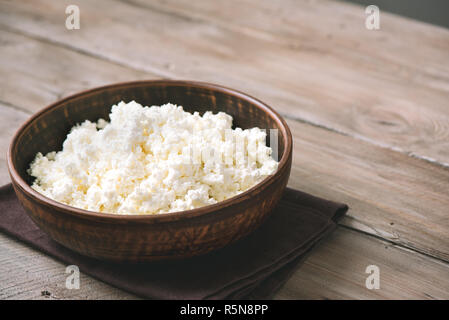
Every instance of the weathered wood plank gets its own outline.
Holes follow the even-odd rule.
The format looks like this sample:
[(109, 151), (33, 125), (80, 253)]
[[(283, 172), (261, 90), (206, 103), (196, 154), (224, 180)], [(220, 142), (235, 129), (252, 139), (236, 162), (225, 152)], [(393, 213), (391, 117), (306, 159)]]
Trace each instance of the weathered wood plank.
[(295, 121), (289, 120), (288, 123), (292, 131), (294, 144), (292, 173), (289, 182), (290, 186), (321, 197), (347, 203), (351, 208), (342, 223), (349, 226), (389, 240), (415, 250), (449, 261), (449, 221), (448, 217), (449, 199), (448, 187), (449, 183), (449, 170), (386, 148), (379, 147), (353, 138)]
[[(412, 254), (408, 251), (377, 239), (363, 236), (359, 233), (345, 229), (339, 228), (327, 241), (317, 248), (300, 269), (291, 278), (275, 297), (277, 299), (449, 299), (449, 265), (418, 254)], [(367, 290), (365, 283), (369, 274), (365, 273), (368, 265), (376, 265), (380, 271), (380, 289)]]
[(155, 72), (161, 75), (211, 81), (239, 88), (261, 98), (290, 116), (321, 125), (407, 153), (449, 164), (449, 151), (447, 102), (449, 98), (449, 31), (382, 12), (382, 26), (380, 31), (372, 32), (364, 28), (364, 14), (360, 7), (327, 1), (296, 4), (290, 1), (281, 2), (263, 1), (255, 7), (251, 1), (236, 5), (231, 2), (217, 6), (210, 4), (200, 4), (192, 9), (169, 2), (165, 5), (131, 1), (127, 3), (114, 2), (112, 6), (103, 1), (79, 1), (82, 14), (82, 28), (75, 31), (66, 30), (63, 23), (64, 9), (69, 2), (32, 1), (2, 2), (0, 6), (1, 24), (28, 34), (47, 38), (59, 43), (140, 69)]
[[(319, 103), (306, 110), (301, 106), (292, 116), (322, 125), (429, 159), (449, 164), (449, 115), (447, 107), (449, 95), (449, 30), (382, 12), (382, 31), (372, 32), (364, 28), (364, 8), (335, 1), (304, 1), (299, 4), (297, 0), (272, 1), (268, 0), (258, 1), (256, 6), (252, 0), (231, 0), (218, 6), (214, 1), (203, 0), (192, 2), (185, 0), (158, 0), (150, 2), (142, 0), (121, 0), (131, 5), (212, 24), (224, 29), (248, 35), (295, 51), (307, 53), (304, 63), (313, 64), (322, 75), (309, 85), (312, 76), (307, 74), (300, 86), (307, 87), (301, 95)], [(421, 43), (419, 49), (414, 48), (417, 42)], [(339, 66), (329, 65), (331, 61)]]
[(136, 299), (137, 297), (92, 278), (84, 274), (81, 269), (80, 284), (80, 288), (70, 290), (65, 287), (65, 285), (68, 274), (65, 273), (67, 266), (19, 242), (0, 233), (0, 299), (113, 299)]
[(76, 92), (98, 86), (116, 82), (155, 78), (155, 75), (145, 72), (135, 70), (64, 48), (0, 29), (0, 57), (0, 74), (2, 78), (2, 84), (0, 88), (0, 101), (34, 112), (63, 97)]
[[(279, 1), (261, 0), (255, 5), (254, 0), (231, 0), (218, 6), (214, 1), (200, 0), (193, 3), (186, 0), (157, 0), (150, 2), (142, 0), (120, 0), (129, 4), (157, 11), (215, 24), (223, 28), (247, 34), (299, 50), (315, 49), (316, 53), (332, 53), (342, 60), (353, 59), (358, 60), (363, 68), (368, 64), (380, 68), (382, 73), (388, 74), (398, 80), (406, 80), (427, 86), (449, 90), (448, 81), (449, 65), (446, 61), (447, 57), (449, 31), (443, 28), (381, 11), (381, 28), (388, 32), (367, 32), (364, 24), (366, 15), (363, 7), (339, 1), (308, 1), (286, 0)], [(417, 51), (406, 51), (419, 40), (424, 41)], [(411, 77), (409, 72), (398, 73), (398, 66), (417, 75), (422, 73), (423, 77)], [(366, 54), (366, 60), (361, 59), (360, 54)], [(421, 59), (420, 64), (415, 63)]]
[(5, 159), (0, 159), (0, 185), (2, 185), (6, 184), (10, 182), (10, 178), (8, 173), (6, 161)]
[[(447, 207), (447, 170), (379, 147), (302, 123), (289, 121), (295, 136), (295, 156), (290, 185), (321, 196), (348, 203), (351, 207), (350, 216), (343, 223), (386, 238), (398, 243), (434, 255), (442, 259), (447, 259), (447, 221), (444, 214)], [(320, 256), (318, 264), (308, 264), (311, 273), (299, 278), (295, 276), (296, 282), (290, 288), (290, 281), (278, 297), (291, 298), (305, 297), (316, 298), (325, 297), (340, 298), (355, 297), (380, 298), (447, 297), (447, 283), (441, 280), (447, 279), (447, 264), (399, 248), (392, 255), (382, 256), (379, 251), (385, 244), (381, 241), (356, 233), (357, 237), (351, 238), (336, 260), (334, 250), (330, 250), (330, 256)], [(95, 56), (87, 56), (81, 52), (75, 52), (44, 42), (22, 37), (24, 42), (32, 42), (32, 46), (18, 46), (22, 49), (15, 52), (11, 49), (8, 54), (10, 66), (0, 66), (0, 73), (3, 77), (10, 73), (23, 73), (19, 78), (9, 78), (12, 85), (6, 90), (0, 89), (0, 100), (6, 97), (5, 101), (33, 111), (63, 95), (86, 88), (109, 82), (136, 79), (132, 72), (140, 72), (100, 59), (103, 57), (128, 64), (127, 60), (106, 55), (101, 51), (90, 51), (85, 48), (78, 49)], [(386, 293), (374, 292), (366, 293), (358, 292), (360, 282), (363, 287), (365, 260), (360, 260), (363, 255), (373, 252), (377, 259), (373, 264), (380, 264), (392, 270), (391, 276), (399, 281), (388, 280), (392, 285)], [(64, 76), (71, 73), (72, 69), (83, 68), (82, 73), (105, 72), (98, 80), (83, 85), (77, 80), (82, 74), (69, 80)], [(29, 288), (34, 288), (34, 298), (39, 296), (43, 282), (36, 281), (29, 285), (16, 286), (16, 292), (10, 291), (11, 297), (32, 297), (22, 293)], [(178, 63), (159, 57), (161, 65), (156, 71), (177, 77)], [(61, 49), (64, 56), (70, 56), (73, 63), (67, 65), (67, 69), (52, 69), (60, 54), (50, 54)], [(351, 282), (354, 270), (341, 263), (354, 260), (359, 262), (353, 266), (363, 266), (362, 275), (356, 274), (357, 283)], [(99, 289), (93, 284), (94, 289), (85, 298), (109, 297), (108, 289)], [(1, 118), (7, 123), (16, 116), (4, 111)], [(340, 269), (349, 270), (344, 276), (334, 271), (333, 264), (339, 264)], [(5, 34), (14, 39), (18, 35), (3, 31), (0, 36), (2, 42)], [(305, 296), (298, 289), (300, 285), (311, 290)], [(61, 271), (50, 267), (49, 277)], [(403, 273), (396, 273), (400, 263), (404, 262)], [(57, 292), (56, 297), (66, 297), (50, 286), (50, 292)], [(375, 241), (373, 247), (358, 238)], [(340, 255), (356, 251), (358, 257)], [(1, 280), (0, 292), (8, 292)], [(10, 90), (19, 90), (12, 96), (4, 92)], [(149, 64), (143, 68), (150, 72), (154, 67)], [(264, 98), (264, 93), (253, 91), (256, 96)], [(56, 281), (64, 286), (65, 276)], [(336, 278), (321, 277), (324, 272)], [(42, 83), (53, 82), (52, 86), (42, 86)], [(101, 70), (110, 68), (110, 72), (96, 70), (95, 65)], [(169, 26), (170, 18), (166, 19), (165, 27)], [(247, 69), (242, 69), (243, 80)], [(80, 58), (86, 65), (77, 63)], [(5, 161), (0, 158), (0, 167)], [(326, 288), (331, 283), (331, 292)], [(428, 286), (429, 290), (418, 291)], [(148, 78), (143, 71), (141, 77)], [(54, 89), (60, 92), (52, 95)], [(390, 221), (391, 216), (398, 221)], [(324, 290), (316, 292), (316, 287)], [(182, 64), (186, 61), (178, 58)], [(236, 85), (220, 81), (231, 86)], [(0, 13), (2, 25), (4, 20)], [(113, 78), (119, 76), (124, 79)]]
[(0, 127), (0, 145), (1, 159), (6, 159), (6, 152), (10, 142), (10, 140), (18, 127), (30, 117), (30, 114), (21, 110), (14, 109), (13, 107), (0, 103), (0, 117), (2, 124)]
[[(348, 218), (344, 220), (344, 224), (387, 239), (445, 260), (449, 260), (448, 220), (445, 215), (449, 206), (449, 196), (446, 192), (449, 180), (449, 170), (420, 160), (343, 135), (295, 121), (289, 121), (294, 137), (294, 161), (290, 185), (326, 198), (347, 202), (351, 208)], [(15, 74), (14, 91), (22, 93), (14, 95), (0, 95), (0, 100), (11, 100), (18, 105), (33, 110), (51, 102), (56, 98), (51, 92), (63, 95), (79, 88), (98, 85), (119, 77), (123, 79), (129, 79), (133, 77), (150, 78), (154, 76), (111, 63), (47, 43), (5, 31), (0, 31), (0, 35), (11, 44), (24, 42), (31, 50), (22, 50), (15, 55), (8, 53), (8, 46), (0, 49), (8, 59), (8, 63), (0, 64), (0, 74), (7, 76), (7, 72)], [(2, 134), (2, 148), (4, 157), (10, 137), (20, 123), (15, 113), (3, 113), (6, 125), (3, 130), (8, 130), (9, 134)], [(64, 74), (58, 67), (53, 66), (55, 60), (70, 56), (72, 63), (66, 65)], [(80, 73), (97, 73), (88, 83), (84, 81), (88, 76)], [(65, 81), (65, 76), (73, 71), (78, 76)], [(39, 72), (21, 74), (21, 70), (38, 70)], [(6, 168), (3, 163), (2, 176), (7, 177)], [(37, 84), (42, 82), (54, 84), (47, 87)], [(97, 72), (98, 67), (107, 71)]]
[[(19, 126), (31, 115), (27, 113), (20, 110), (14, 109), (13, 107), (4, 105), (5, 104), (0, 103), (0, 117), (1, 121), (0, 130), (0, 186), (10, 182), (9, 174), (8, 174), (6, 162), (6, 153), (9, 146), (10, 141), (12, 137), (15, 132), (19, 127)], [(1, 94), (0, 97), (1, 100)]]

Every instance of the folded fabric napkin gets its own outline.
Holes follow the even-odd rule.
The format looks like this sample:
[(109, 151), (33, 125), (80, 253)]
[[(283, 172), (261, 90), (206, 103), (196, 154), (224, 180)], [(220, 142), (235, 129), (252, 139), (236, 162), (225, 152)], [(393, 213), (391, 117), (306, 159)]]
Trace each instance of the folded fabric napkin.
[(101, 261), (80, 255), (54, 242), (31, 221), (18, 201), (11, 185), (0, 187), (0, 230), (53, 257), (71, 265), (77, 265), (82, 272), (117, 287), (145, 298), (160, 299), (269, 299), (280, 288), (317, 243), (335, 229), (337, 220), (341, 218), (349, 208), (345, 205), (317, 198), (302, 192), (287, 188), (281, 201), (261, 227), (245, 238), (224, 248), (205, 255), (184, 260), (141, 264), (120, 264)]

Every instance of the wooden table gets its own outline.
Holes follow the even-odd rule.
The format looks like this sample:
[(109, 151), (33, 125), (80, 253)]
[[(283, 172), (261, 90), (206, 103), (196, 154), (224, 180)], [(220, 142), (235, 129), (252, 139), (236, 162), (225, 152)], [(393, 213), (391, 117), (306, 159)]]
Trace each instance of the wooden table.
[[(0, 1), (0, 149), (0, 184), (9, 183), (4, 156), (12, 134), (31, 114), (62, 97), (81, 90), (109, 83), (140, 79), (172, 78), (208, 81), (239, 89), (257, 97), (271, 105), (287, 119), (294, 136), (294, 160), (289, 186), (326, 198), (350, 204), (350, 211), (335, 233), (315, 251), (275, 296), (280, 299), (449, 299), (449, 30), (382, 12), (379, 31), (365, 28), (365, 8), (336, 1), (256, 0), (199, 1), (181, 0), (76, 1), (24, 0), (18, 1)], [(0, 233), (0, 299), (126, 299), (135, 297), (82, 274), (80, 290), (65, 289), (66, 266)], [(74, 2), (80, 7), (81, 27), (78, 31), (65, 29), (66, 6)], [(380, 289), (368, 290), (365, 285), (367, 265), (377, 265), (380, 270)]]

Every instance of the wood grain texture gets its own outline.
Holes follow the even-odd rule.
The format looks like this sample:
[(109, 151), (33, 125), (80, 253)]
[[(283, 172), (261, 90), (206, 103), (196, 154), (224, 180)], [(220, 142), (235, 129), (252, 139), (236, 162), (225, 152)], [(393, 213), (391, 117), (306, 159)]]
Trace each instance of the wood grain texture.
[(0, 117), (1, 121), (0, 130), (0, 186), (10, 182), (9, 174), (8, 173), (6, 163), (6, 152), (10, 142), (15, 132), (19, 127), (23, 123), (30, 117), (30, 114), (20, 110), (18, 110), (11, 106), (4, 104), (0, 103)]
[(400, 153), (328, 131), (295, 121), (287, 121), (293, 133), (294, 144), (292, 174), (288, 186), (328, 199), (341, 201), (348, 204), (350, 208), (342, 223), (353, 228), (381, 237), (415, 250), (449, 261), (449, 220), (447, 214), (449, 206), (449, 196), (448, 192), (449, 170)]
[(6, 160), (2, 159), (0, 159), (0, 185), (3, 185), (11, 182), (7, 169), (7, 167)]
[(0, 102), (0, 119), (2, 120), (2, 124), (0, 126), (0, 159), (5, 160), (6, 158), (6, 151), (15, 132), (31, 115), (29, 113), (19, 110), (18, 110), (11, 106), (4, 104)]
[[(341, 189), (333, 188), (329, 190), (322, 188), (323, 181), (316, 178), (316, 168), (310, 168), (308, 175), (315, 178), (308, 180), (308, 185), (302, 184), (299, 187), (318, 194), (324, 197), (329, 197), (338, 200), (335, 196), (337, 191), (351, 206), (357, 208), (349, 212), (351, 219), (345, 221), (348, 225), (376, 235), (384, 236), (391, 240), (440, 258), (447, 260), (447, 237), (444, 230), (447, 226), (447, 221), (444, 217), (446, 211), (444, 207), (447, 203), (447, 196), (444, 192), (448, 183), (444, 180), (447, 176), (447, 170), (430, 165), (428, 166), (420, 161), (416, 162), (379, 147), (371, 146), (363, 149), (365, 153), (357, 153), (356, 159), (350, 163), (358, 163), (367, 183), (372, 183), (372, 188), (365, 192), (365, 181), (359, 181), (355, 186), (350, 164), (337, 164), (346, 171), (339, 171), (342, 175), (337, 184)], [(12, 95), (11, 98), (5, 98), (20, 106), (32, 106), (37, 109), (40, 105), (31, 101), (49, 102), (52, 96), (48, 90), (35, 90), (43, 87), (37, 83), (54, 83), (49, 91), (56, 91), (61, 95), (72, 92), (72, 88), (80, 88), (93, 84), (99, 84), (116, 79), (117, 75), (125, 79), (135, 77), (150, 78), (155, 76), (150, 73), (147, 77), (145, 71), (138, 71), (98, 58), (91, 45), (82, 37), (90, 37), (91, 29), (86, 35), (80, 36), (74, 35), (56, 23), (56, 17), (47, 17), (46, 13), (38, 12), (28, 12), (21, 2), (9, 9), (12, 15), (20, 13), (25, 16), (20, 19), (25, 26), (37, 28), (36, 22), (42, 24), (40, 28), (44, 30), (50, 30), (49, 36), (59, 41), (58, 45), (3, 31), (3, 37), (11, 43), (27, 43), (36, 50), (22, 50), (23, 59), (17, 61), (12, 48), (7, 56), (14, 63), (8, 63), (8, 70), (20, 74), (18, 68), (29, 70), (39, 70), (39, 73), (25, 74), (20, 79), (26, 86), (20, 86), (21, 94)], [(129, 60), (123, 51), (123, 59), (111, 56), (110, 59), (142, 67), (147, 62), (145, 70), (149, 70), (148, 66), (159, 65), (153, 61), (146, 60), (153, 56), (165, 59), (165, 55), (161, 53), (157, 55), (145, 54), (145, 47), (140, 44), (136, 47), (133, 42), (133, 54), (140, 54)], [(398, 166), (402, 177), (396, 176), (396, 180), (381, 178), (384, 170), (391, 170), (389, 165), (398, 165), (396, 156), (410, 164), (406, 167)], [(369, 145), (356, 139), (343, 138), (343, 150), (353, 155), (359, 146)], [(55, 72), (54, 61), (58, 58), (70, 56), (71, 64), (66, 65), (67, 73)], [(96, 57), (73, 51), (61, 46), (65, 37), (69, 37), (73, 43), (83, 47), (78, 51), (85, 50)], [(336, 165), (333, 160), (333, 154), (329, 152), (329, 157), (323, 160), (323, 166), (329, 168), (324, 176), (320, 174), (324, 180), (327, 174), (334, 175), (338, 172), (331, 169)], [(168, 29), (172, 20), (171, 15), (159, 17), (160, 13), (151, 13), (158, 15), (159, 19), (147, 21), (160, 22)], [(268, 93), (275, 89), (271, 89), (267, 86), (259, 86), (257, 90), (264, 90), (257, 97), (263, 98)], [(273, 106), (282, 111), (284, 106), (282, 102), (287, 94), (278, 98)], [(333, 135), (326, 133), (325, 142), (341, 139), (340, 135)], [(432, 177), (442, 177), (433, 182), (430, 178), (426, 180), (427, 168), (433, 172)], [(79, 76), (72, 78), (69, 82), (64, 80), (65, 74), (73, 72)], [(82, 80), (94, 73), (99, 78), (86, 83)], [(227, 73), (222, 71), (212, 72), (208, 76), (227, 76)], [(430, 198), (423, 199), (426, 194), (436, 198), (435, 205), (428, 204)], [(167, 69), (162, 63), (162, 66), (174, 76), (178, 73), (178, 68)], [(90, 8), (89, 4), (83, 5), (89, 17), (89, 10), (96, 11), (98, 7)], [(238, 75), (246, 76), (245, 69), (229, 69), (236, 70)], [(203, 50), (201, 54), (214, 57), (216, 53)], [(318, 146), (321, 142), (322, 134), (318, 134), (314, 141)], [(415, 166), (421, 167), (418, 179), (412, 179), (416, 174)], [(136, 15), (134, 5), (125, 12)], [(294, 108), (295, 112), (301, 112), (297, 105), (289, 104), (289, 108)], [(115, 49), (107, 48), (120, 55), (122, 46)], [(354, 193), (349, 197), (340, 190), (349, 190)], [(295, 146), (295, 154), (301, 154), (303, 146), (299, 148)], [(34, 19), (36, 14), (42, 14), (47, 19)], [(184, 61), (184, 55), (179, 57), (173, 56), (176, 61)], [(378, 168), (375, 174), (366, 169), (372, 167)], [(302, 126), (313, 132), (310, 139), (317, 133), (308, 126)], [(204, 62), (208, 67), (216, 63), (209, 60)], [(303, 128), (296, 134), (296, 139), (303, 139), (300, 132)], [(419, 24), (416, 28), (423, 33), (424, 27)], [(166, 44), (162, 41), (159, 50), (164, 50)], [(371, 154), (378, 155), (375, 161), (369, 158)], [(338, 149), (341, 145), (337, 143), (330, 148)], [(108, 51), (103, 48), (100, 54), (105, 55)], [(238, 88), (245, 91), (247, 83)], [(276, 88), (278, 82), (272, 82), (271, 87)], [(160, 32), (169, 32), (160, 26), (155, 26), (161, 28)], [(316, 159), (317, 154), (313, 154), (309, 160)], [(20, 66), (19, 61), (27, 61), (24, 65)], [(257, 79), (251, 82), (257, 87)], [(377, 163), (389, 163), (380, 167)], [(385, 200), (390, 204), (385, 209)], [(110, 71), (96, 72), (97, 69)], [(350, 97), (354, 95), (345, 94), (344, 97)], [(39, 52), (50, 52), (47, 54), (39, 54)], [(58, 3), (53, 9), (60, 8)], [(115, 14), (113, 10), (107, 14)], [(102, 29), (102, 33), (110, 31)], [(363, 163), (369, 161), (369, 166)], [(298, 182), (304, 179), (298, 177)], [(420, 225), (424, 221), (428, 224)], [(255, 91), (249, 88), (250, 93)], [(433, 113), (431, 108), (428, 114)], [(441, 40), (437, 37), (434, 41)], [(371, 182), (374, 177), (376, 182)], [(188, 24), (190, 20), (184, 21)], [(227, 35), (226, 40), (231, 36)], [(396, 191), (401, 192), (396, 195)]]
[[(449, 268), (448, 264), (417, 254), (410, 254), (409, 251), (378, 239), (363, 236), (359, 233), (339, 227), (326, 242), (319, 246), (278, 293), (275, 299), (448, 299), (449, 295)], [(370, 290), (366, 288), (365, 281), (369, 274), (365, 273), (368, 265), (375, 265), (379, 267), (380, 273), (380, 290)]]
[(138, 0), (116, 2), (110, 7), (106, 1), (80, 1), (79, 5), (84, 10), (83, 27), (75, 32), (67, 31), (61, 22), (60, 13), (70, 1), (61, 1), (56, 4), (41, 0), (16, 3), (3, 1), (0, 6), (1, 24), (28, 34), (46, 38), (81, 51), (164, 76), (205, 80), (239, 88), (262, 99), (293, 118), (298, 118), (427, 159), (449, 164), (449, 117), (446, 111), (449, 98), (449, 30), (382, 13), (382, 29), (373, 33), (365, 28), (363, 8), (338, 2), (326, 1), (303, 2), (299, 5), (287, 0), (280, 2), (264, 0), (256, 5), (248, 0), (237, 5), (231, 1), (219, 6), (211, 2), (202, 1), (193, 5), (171, 2), (150, 3)]
[(80, 288), (70, 290), (65, 287), (66, 280), (69, 275), (65, 273), (67, 266), (1, 233), (0, 234), (0, 299), (20, 299), (47, 300), (74, 299), (78, 300), (99, 299), (138, 299), (138, 297), (96, 280), (86, 275), (80, 269)]
[[(207, 80), (241, 89), (269, 103), (288, 116), (303, 121), (294, 128), (295, 140), (294, 163), (290, 185), (329, 199), (347, 202), (352, 207), (345, 224), (408, 247), (414, 250), (386, 251), (382, 255), (385, 242), (357, 233), (339, 250), (332, 246), (315, 261), (314, 254), (289, 282), (278, 297), (293, 298), (420, 298), (447, 297), (447, 265), (413, 251), (418, 250), (447, 260), (447, 170), (413, 158), (406, 159), (393, 150), (447, 163), (448, 30), (382, 13), (382, 32), (368, 32), (363, 28), (364, 16), (359, 7), (331, 1), (307, 1), (296, 7), (292, 1), (241, 1), (237, 11), (232, 1), (221, 3), (219, 11), (209, 2), (191, 3), (189, 8), (184, 1), (174, 2), (169, 0), (147, 3), (114, 3), (116, 8), (104, 10), (101, 2), (81, 1), (82, 26), (80, 31), (67, 31), (64, 26), (64, 8), (70, 2), (30, 1), (0, 1), (0, 54), (8, 59), (0, 60), (0, 76), (9, 80), (0, 87), (0, 99), (17, 107), (34, 111), (64, 95), (105, 83), (158, 76)], [(366, 256), (374, 257), (371, 263), (385, 265), (394, 260), (399, 264), (389, 269), (389, 290), (369, 291), (354, 284), (354, 270), (343, 262), (361, 259), (360, 267), (367, 262)], [(50, 267), (34, 278), (33, 283), (9, 284), (17, 293), (11, 291), (0, 281), (0, 292), (10, 292), (12, 297), (28, 298), (28, 288), (47, 288), (58, 271)], [(93, 280), (87, 298), (126, 297), (124, 293), (111, 293)], [(15, 252), (7, 272), (12, 276), (23, 277), (11, 264), (19, 264), (23, 256)], [(51, 264), (58, 263), (36, 252), (26, 269), (44, 260)], [(0, 157), (0, 181), (9, 181), (4, 162)], [(25, 250), (21, 244), (8, 238), (4, 247)], [(13, 131), (8, 123), (17, 115), (2, 112), (2, 121)], [(353, 139), (317, 128), (311, 128), (310, 124), (357, 137)], [(62, 69), (62, 58), (70, 58)], [(71, 297), (63, 291), (58, 297)], [(387, 148), (374, 147), (373, 143)]]
[(35, 112), (63, 97), (85, 89), (117, 82), (144, 79), (153, 79), (157, 76), (150, 73), (131, 69), (68, 49), (4, 30), (0, 29), (0, 54), (2, 58), (0, 62), (0, 72), (3, 80), (0, 89), (0, 101), (20, 108), (25, 111)]

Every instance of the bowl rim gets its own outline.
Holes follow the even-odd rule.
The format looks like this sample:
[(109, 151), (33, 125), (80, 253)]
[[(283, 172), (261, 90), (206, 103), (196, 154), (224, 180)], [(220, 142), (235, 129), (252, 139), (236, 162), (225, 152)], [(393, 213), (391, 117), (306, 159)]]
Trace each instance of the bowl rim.
[[(240, 91), (223, 86), (207, 82), (184, 80), (173, 80), (163, 79), (161, 80), (143, 80), (115, 83), (97, 87), (79, 92), (68, 96), (57, 101), (47, 106), (34, 114), (24, 123), (17, 129), (10, 143), (7, 153), (7, 166), (14, 186), (19, 188), (31, 198), (49, 207), (55, 207), (59, 210), (82, 218), (88, 218), (112, 221), (126, 221), (155, 222), (170, 221), (198, 217), (241, 202), (259, 190), (263, 189), (275, 181), (288, 164), (292, 151), (292, 137), (291, 132), (285, 120), (272, 108), (260, 100)], [(47, 197), (33, 189), (20, 175), (16, 169), (12, 157), (13, 149), (19, 139), (23, 134), (24, 130), (35, 121), (54, 108), (58, 107), (60, 104), (79, 97), (93, 94), (107, 89), (128, 87), (131, 86), (178, 86), (193, 87), (212, 90), (226, 94), (235, 96), (252, 104), (261, 109), (277, 122), (284, 141), (284, 151), (275, 173), (266, 177), (260, 182), (243, 192), (225, 200), (209, 205), (193, 209), (159, 214), (125, 214), (105, 213), (77, 208), (57, 201)]]

